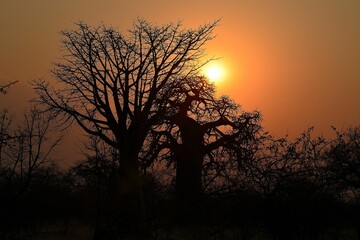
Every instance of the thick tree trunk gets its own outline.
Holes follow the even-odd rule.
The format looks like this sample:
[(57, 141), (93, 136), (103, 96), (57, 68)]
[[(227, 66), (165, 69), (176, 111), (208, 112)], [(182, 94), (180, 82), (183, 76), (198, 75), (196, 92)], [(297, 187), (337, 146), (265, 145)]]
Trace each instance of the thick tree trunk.
[(137, 161), (137, 155), (132, 153), (131, 149), (127, 149), (122, 151), (120, 162), (120, 168), (114, 171), (109, 188), (108, 195), (105, 200), (104, 205), (104, 209), (101, 220), (98, 225), (94, 234), (94, 239), (119, 239), (142, 235), (145, 231), (145, 210), (143, 206), (142, 192), (140, 180), (140, 176)]
[(137, 161), (137, 155), (126, 158), (121, 165), (120, 173), (118, 181), (118, 197), (120, 206), (119, 207), (120, 212), (119, 213), (120, 227), (122, 231), (139, 232), (144, 226), (143, 217), (144, 211), (142, 201), (142, 191), (141, 187), (139, 171)]
[(202, 175), (203, 155), (202, 151), (203, 147), (203, 133), (198, 123), (190, 118), (184, 118), (179, 125), (182, 139), (182, 144), (178, 145), (175, 151), (176, 171), (176, 182), (175, 184), (177, 197), (179, 204), (179, 214), (180, 221), (184, 221), (189, 222), (189, 220), (195, 220), (197, 215), (200, 213), (202, 198)]
[(197, 202), (201, 200), (202, 192), (202, 156), (199, 150), (196, 146), (189, 146), (192, 144), (181, 144), (178, 148), (175, 158), (176, 162), (176, 191), (178, 198), (184, 201), (191, 203)]

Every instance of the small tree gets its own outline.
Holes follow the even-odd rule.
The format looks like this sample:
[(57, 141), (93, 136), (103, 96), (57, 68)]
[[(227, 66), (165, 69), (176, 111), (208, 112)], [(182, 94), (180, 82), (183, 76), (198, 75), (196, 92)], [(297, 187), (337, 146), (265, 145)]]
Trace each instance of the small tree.
[(358, 126), (356, 127), (350, 128), (343, 132), (336, 131), (337, 137), (333, 142), (331, 147), (328, 153), (329, 160), (328, 168), (330, 172), (331, 180), (338, 184), (343, 191), (343, 193), (353, 193), (351, 194), (346, 194), (345, 200), (350, 201), (355, 200), (356, 206), (355, 210), (353, 214), (353, 224), (357, 231), (358, 239), (360, 239), (360, 226), (358, 216), (360, 209), (359, 202), (360, 204), (360, 127)]
[[(52, 123), (53, 119), (46, 114), (40, 112), (35, 108), (33, 108), (24, 114), (24, 120), (19, 122), (15, 127), (14, 118), (8, 111), (4, 110), (0, 115), (0, 168), (1, 174), (2, 190), (9, 190), (14, 194), (8, 194), (8, 196), (17, 197), (26, 191), (31, 184), (34, 175), (39, 168), (49, 163), (51, 159), (50, 154), (62, 139), (62, 136), (57, 136), (52, 133)], [(53, 139), (50, 139), (49, 135), (53, 135)]]
[[(46, 113), (39, 112), (35, 107), (25, 113), (22, 120), (17, 120), (8, 110), (0, 111), (0, 209), (1, 214), (0, 223), (0, 239), (12, 239), (11, 234), (24, 227), (23, 225), (30, 219), (34, 220), (33, 216), (27, 216), (23, 211), (24, 209), (29, 210), (37, 206), (33, 206), (30, 199), (40, 191), (42, 183), (46, 182), (49, 178), (44, 176), (45, 172), (51, 171), (53, 164), (51, 154), (54, 149), (61, 141), (61, 137), (54, 133), (52, 127), (53, 119), (49, 117)], [(40, 199), (45, 199), (42, 195)]]
[(333, 180), (339, 183), (347, 189), (351, 189), (360, 190), (360, 127), (356, 128), (351, 128), (342, 133), (337, 131), (337, 137), (332, 143), (331, 149), (328, 152), (329, 162), (328, 166), (332, 176)]

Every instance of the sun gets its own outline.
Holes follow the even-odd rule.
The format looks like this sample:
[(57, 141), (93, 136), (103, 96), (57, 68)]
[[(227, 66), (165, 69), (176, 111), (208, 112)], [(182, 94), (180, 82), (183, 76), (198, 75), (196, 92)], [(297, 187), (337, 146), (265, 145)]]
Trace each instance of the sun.
[(209, 81), (213, 82), (217, 82), (222, 78), (223, 72), (222, 68), (218, 65), (212, 65), (214, 66), (210, 66), (206, 69), (205, 70), (205, 75), (209, 80)]

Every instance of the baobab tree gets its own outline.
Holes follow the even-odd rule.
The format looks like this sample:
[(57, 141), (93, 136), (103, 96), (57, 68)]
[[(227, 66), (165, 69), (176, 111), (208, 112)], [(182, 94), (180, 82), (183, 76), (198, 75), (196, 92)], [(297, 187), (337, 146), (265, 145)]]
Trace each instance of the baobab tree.
[(122, 199), (139, 199), (139, 181), (138, 154), (142, 148), (147, 135), (152, 126), (162, 120), (165, 106), (160, 98), (165, 97), (162, 93), (164, 86), (181, 76), (193, 76), (198, 75), (204, 53), (204, 44), (213, 38), (212, 33), (218, 21), (201, 26), (196, 29), (183, 29), (181, 23), (158, 26), (154, 26), (143, 20), (137, 20), (127, 34), (122, 34), (113, 28), (102, 25), (98, 27), (91, 27), (83, 23), (77, 24), (77, 29), (61, 32), (63, 39), (62, 43), (63, 53), (61, 62), (57, 63), (52, 73), (59, 84), (53, 87), (47, 82), (40, 80), (33, 82), (38, 95), (38, 100), (49, 111), (55, 114), (65, 123), (75, 122), (89, 134), (100, 137), (105, 142), (119, 151), (118, 193), (122, 195)]
[(251, 142), (256, 140), (256, 135), (261, 129), (260, 122), (260, 114), (257, 112), (248, 112), (240, 111), (240, 107), (229, 98), (225, 96), (217, 98), (215, 95), (215, 90), (214, 85), (210, 84), (205, 77), (195, 77), (188, 79), (179, 79), (171, 83), (166, 89), (164, 93), (167, 104), (166, 113), (162, 124), (153, 129), (153, 136), (155, 140), (152, 139), (148, 153), (153, 154), (153, 159), (159, 155), (167, 157), (168, 156), (159, 154), (164, 151), (170, 153), (170, 160), (174, 161), (176, 168), (176, 179), (175, 186), (177, 197), (180, 203), (186, 205), (185, 209), (189, 209), (189, 207), (198, 205), (201, 201), (203, 190), (203, 182), (202, 182), (205, 160), (207, 163), (207, 168), (214, 168), (216, 164), (221, 160), (214, 157), (215, 151), (221, 148), (225, 148), (239, 155), (244, 155), (245, 149), (242, 148)]

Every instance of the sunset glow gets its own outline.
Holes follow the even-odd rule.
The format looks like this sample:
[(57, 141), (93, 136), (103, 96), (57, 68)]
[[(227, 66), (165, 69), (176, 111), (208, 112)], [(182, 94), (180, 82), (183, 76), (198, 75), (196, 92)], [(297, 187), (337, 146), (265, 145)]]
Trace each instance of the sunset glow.
[(218, 67), (215, 66), (210, 68), (207, 71), (207, 76), (209, 79), (210, 80), (215, 82), (215, 81), (219, 80), (219, 79), (221, 76), (221, 69)]
[(0, 0), (0, 240), (17, 239), (234, 239), (260, 240), (287, 239), (337, 239), (360, 240), (360, 179), (360, 0), (300, 0), (158, 1), (140, 0), (13, 1)]
[[(126, 36), (127, 30), (132, 28), (133, 20), (139, 18), (147, 20), (157, 26), (166, 26), (170, 23), (182, 22), (180, 29), (196, 29), (206, 23), (221, 19), (214, 32), (214, 38), (203, 46), (203, 60), (196, 64), (200, 65), (212, 59), (198, 72), (216, 86), (217, 95), (227, 95), (244, 108), (250, 111), (255, 109), (260, 110), (264, 118), (264, 128), (280, 136), (285, 133), (294, 136), (310, 126), (315, 126), (317, 131), (333, 135), (330, 125), (339, 126), (357, 125), (360, 121), (359, 103), (360, 99), (360, 52), (359, 48), (360, 36), (358, 29), (360, 22), (360, 0), (340, 1), (333, 0), (305, 1), (209, 1), (205, 6), (203, 2), (187, 0), (176, 2), (176, 8), (173, 1), (149, 1), (139, 0), (129, 1), (124, 8), (122, 1), (109, 0), (106, 5), (95, 1), (44, 1), (3, 1), (0, 10), (0, 25), (2, 32), (0, 43), (0, 85), (18, 81), (5, 96), (0, 94), (0, 104), (2, 108), (10, 108), (14, 111), (22, 112), (34, 95), (32, 88), (26, 84), (30, 80), (40, 78), (55, 82), (50, 72), (54, 67), (52, 63), (59, 61), (60, 47), (59, 31), (77, 28), (74, 24), (80, 20), (91, 26), (105, 25), (114, 27)], [(68, 143), (65, 151), (70, 151), (74, 144)], [(71, 159), (79, 159), (74, 155)]]
[(226, 78), (225, 69), (222, 65), (218, 63), (215, 63), (208, 66), (205, 66), (202, 72), (202, 73), (210, 82), (218, 84), (218, 83), (222, 81)]

